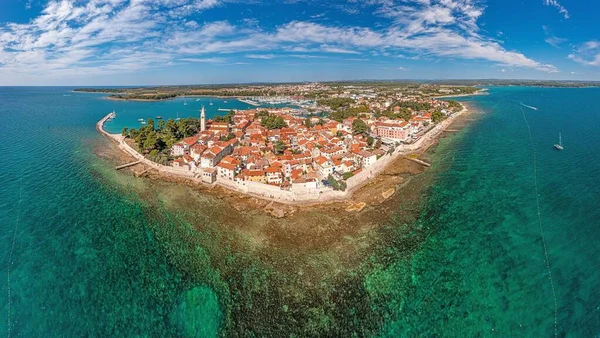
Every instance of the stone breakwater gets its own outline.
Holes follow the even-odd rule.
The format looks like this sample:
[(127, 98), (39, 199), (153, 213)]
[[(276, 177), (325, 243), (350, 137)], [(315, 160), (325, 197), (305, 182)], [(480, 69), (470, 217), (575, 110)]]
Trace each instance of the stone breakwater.
[[(328, 187), (318, 188), (295, 188), (291, 190), (283, 190), (277, 187), (255, 182), (244, 181), (240, 182), (225, 180), (217, 180), (215, 184), (227, 189), (262, 199), (285, 204), (312, 204), (348, 200), (353, 193), (379, 174), (389, 165), (399, 158), (412, 153), (423, 152), (428, 149), (445, 129), (452, 124), (457, 117), (467, 112), (467, 108), (463, 104), (463, 109), (433, 127), (413, 144), (398, 146), (393, 153), (384, 155), (372, 165), (346, 181), (347, 185), (346, 191), (335, 191)], [(122, 135), (108, 133), (104, 128), (105, 122), (113, 116), (112, 112), (97, 122), (96, 128), (101, 134), (115, 142), (120, 149), (145, 165), (156, 170), (160, 173), (190, 180), (198, 184), (209, 185), (197, 177), (199, 173), (158, 164), (146, 158), (127, 143)]]

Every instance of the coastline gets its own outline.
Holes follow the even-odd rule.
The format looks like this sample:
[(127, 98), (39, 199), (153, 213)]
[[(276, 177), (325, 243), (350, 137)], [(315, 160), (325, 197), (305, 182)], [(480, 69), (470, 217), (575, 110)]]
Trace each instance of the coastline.
[(489, 95), (488, 89), (487, 88), (483, 88), (471, 94), (466, 94), (450, 95), (436, 96), (432, 98), (434, 99), (450, 98), (459, 97), (468, 97), (472, 96)]
[(178, 96), (162, 99), (152, 99), (130, 98), (122, 98), (109, 96), (112, 95), (122, 95), (123, 93), (98, 92), (71, 91), (77, 93), (98, 94), (109, 95), (103, 98), (107, 100), (122, 101), (145, 102), (159, 102), (166, 101), (183, 98), (204, 97), (210, 98), (227, 99), (231, 99), (238, 100), (242, 99), (247, 96), (234, 96), (212, 95), (195, 94), (189, 95), (184, 95)]
[[(242, 185), (230, 181), (218, 180), (213, 184), (208, 184), (204, 182), (194, 173), (155, 163), (145, 157), (134, 149), (125, 141), (125, 137), (119, 134), (112, 134), (104, 130), (104, 123), (112, 116), (109, 114), (96, 123), (96, 129), (104, 136), (115, 142), (120, 150), (142, 164), (150, 167), (145, 172), (154, 169), (160, 175), (172, 180), (183, 179), (189, 181), (195, 185), (209, 188), (220, 187), (226, 190), (246, 196), (260, 199), (266, 201), (290, 205), (310, 205), (340, 202), (350, 202), (355, 194), (370, 183), (395, 162), (404, 159), (418, 163), (422, 166), (425, 166), (422, 161), (416, 159), (426, 152), (428, 148), (434, 145), (447, 128), (458, 118), (470, 112), (469, 107), (461, 102), (462, 110), (450, 116), (433, 127), (413, 144), (401, 145), (390, 155), (385, 155), (367, 170), (348, 180), (348, 189), (344, 191), (315, 191), (298, 194), (284, 194), (291, 192), (283, 191), (274, 191), (270, 193), (266, 190), (274, 188), (264, 185), (253, 187), (251, 182), (247, 182)], [(396, 188), (388, 185), (387, 190), (393, 190)], [(388, 199), (394, 192), (387, 192)]]

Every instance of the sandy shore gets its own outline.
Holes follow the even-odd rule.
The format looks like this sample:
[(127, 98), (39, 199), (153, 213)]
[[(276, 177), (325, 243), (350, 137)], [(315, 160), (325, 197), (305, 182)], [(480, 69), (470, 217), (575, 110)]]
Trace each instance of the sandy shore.
[[(222, 184), (209, 185), (203, 182), (191, 172), (180, 170), (167, 166), (157, 164), (147, 159), (133, 148), (122, 135), (108, 133), (103, 127), (110, 114), (106, 116), (97, 123), (96, 128), (101, 134), (114, 141), (120, 150), (127, 155), (125, 161), (140, 161), (146, 168), (140, 172), (145, 172), (151, 177), (170, 182), (181, 183), (204, 188), (211, 191), (219, 191), (223, 194), (233, 196), (237, 195), (237, 199), (256, 199), (290, 206), (310, 206), (334, 203), (350, 203), (350, 208), (355, 207), (360, 211), (365, 206), (357, 207), (363, 203), (380, 203), (394, 194), (396, 185), (403, 181), (383, 175), (388, 179), (381, 180), (382, 173), (390, 172), (390, 166), (410, 174), (415, 174), (424, 170), (427, 166), (411, 161), (426, 152), (428, 148), (435, 144), (440, 136), (456, 119), (469, 113), (468, 107), (463, 104), (463, 109), (459, 112), (452, 115), (432, 128), (423, 136), (413, 144), (400, 146), (394, 154), (387, 160), (387, 164), (378, 170), (374, 170), (372, 175), (349, 191), (341, 198), (334, 198), (326, 200), (315, 199), (314, 201), (306, 201), (298, 202), (278, 200), (241, 192)], [(252, 204), (263, 204), (253, 201)], [(369, 190), (369, 194), (361, 193)], [(375, 185), (379, 188), (372, 190)], [(381, 182), (388, 180), (387, 184)], [(376, 180), (379, 184), (373, 184)]]

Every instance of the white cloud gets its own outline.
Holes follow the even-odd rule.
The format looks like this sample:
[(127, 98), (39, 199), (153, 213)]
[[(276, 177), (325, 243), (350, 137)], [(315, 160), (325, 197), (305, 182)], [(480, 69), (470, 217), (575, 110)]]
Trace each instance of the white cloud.
[(276, 55), (272, 54), (249, 54), (245, 55), (246, 58), (261, 59), (272, 59), (276, 57)]
[(225, 62), (225, 60), (221, 58), (211, 57), (213, 58), (184, 58), (180, 59), (180, 61), (184, 61), (198, 63), (221, 63)]
[(588, 66), (600, 66), (600, 41), (595, 40), (591, 40), (581, 45), (580, 47), (576, 48), (574, 52), (568, 56), (568, 58), (578, 63)]
[(568, 42), (568, 39), (561, 38), (554, 35), (551, 30), (548, 26), (543, 25), (542, 28), (543, 29), (546, 36), (545, 41), (547, 43), (552, 46), (556, 48), (561, 48), (562, 43)]
[(569, 19), (570, 17), (570, 15), (566, 8), (561, 5), (557, 0), (544, 0), (544, 4), (547, 6), (552, 6), (558, 9), (560, 14), (562, 14), (565, 19)]
[(197, 22), (197, 17), (190, 14), (223, 5), (223, 0), (60, 0), (50, 2), (39, 16), (26, 24), (0, 23), (0, 78), (7, 79), (30, 75), (44, 74), (48, 78), (65, 78), (86, 75), (120, 73), (166, 67), (176, 61), (194, 63), (215, 63), (234, 62), (232, 55), (258, 59), (289, 58), (328, 58), (327, 54), (359, 54), (392, 57), (404, 54), (417, 55), (410, 58), (445, 57), (486, 60), (502, 66), (530, 68), (550, 72), (557, 71), (554, 66), (533, 60), (518, 52), (505, 49), (497, 40), (484, 36), (476, 23), (485, 9), (475, 0), (365, 0), (376, 7), (375, 14), (387, 20), (388, 24), (369, 27), (335, 25), (296, 20), (268, 29), (262, 28), (256, 20), (245, 20), (234, 26), (228, 21)]

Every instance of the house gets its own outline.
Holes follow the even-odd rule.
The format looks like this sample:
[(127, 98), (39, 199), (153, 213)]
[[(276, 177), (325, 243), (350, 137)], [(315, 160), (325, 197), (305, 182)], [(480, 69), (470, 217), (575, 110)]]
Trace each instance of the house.
[(211, 132), (222, 135), (227, 135), (230, 131), (229, 123), (227, 122), (216, 122), (214, 121), (209, 125), (208, 130)]
[(198, 144), (194, 145), (190, 148), (190, 154), (194, 161), (198, 162), (200, 159), (202, 154), (207, 148), (207, 146)]
[(323, 157), (324, 156), (320, 156), (314, 159), (314, 165), (315, 169), (318, 173), (321, 178), (325, 179), (331, 174), (332, 174), (335, 168), (334, 167), (327, 158)]
[(279, 184), (283, 183), (283, 175), (281, 171), (281, 167), (277, 166), (271, 166), (264, 169), (264, 171), (266, 175), (266, 179), (267, 183), (272, 184)]
[(316, 189), (318, 186), (318, 180), (314, 178), (298, 178), (300, 179), (293, 180), (292, 183), (292, 190), (307, 189)]
[(171, 164), (172, 167), (180, 169), (189, 169), (189, 167), (186, 163), (184, 159), (185, 158), (180, 157), (172, 161)]
[(186, 146), (182, 143), (177, 143), (172, 146), (171, 153), (174, 156), (181, 156), (185, 154), (186, 152)]
[(407, 139), (409, 135), (409, 123), (405, 121), (388, 121), (384, 122), (378, 122), (374, 123), (372, 128), (374, 135), (381, 137), (386, 138), (403, 141)]
[(215, 166), (226, 156), (232, 153), (233, 149), (232, 145), (227, 145), (223, 147), (219, 146), (214, 146), (203, 153), (200, 159), (200, 167), (205, 168), (210, 168)]
[(236, 177), (236, 181), (238, 178), (239, 180), (256, 182), (261, 183), (266, 183), (266, 176), (264, 170), (253, 170), (245, 169), (243, 170), (242, 170), (241, 174)]
[(215, 182), (217, 177), (217, 170), (214, 168), (206, 168), (202, 173), (202, 181), (206, 183), (211, 184)]
[(220, 180), (224, 179), (233, 181), (235, 177), (235, 172), (237, 168), (234, 164), (220, 162), (216, 167), (216, 168), (218, 172), (217, 178)]
[(377, 158), (377, 156), (365, 150), (362, 150), (355, 153), (359, 163), (361, 164), (362, 168), (366, 168), (372, 165), (376, 162)]

